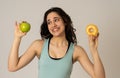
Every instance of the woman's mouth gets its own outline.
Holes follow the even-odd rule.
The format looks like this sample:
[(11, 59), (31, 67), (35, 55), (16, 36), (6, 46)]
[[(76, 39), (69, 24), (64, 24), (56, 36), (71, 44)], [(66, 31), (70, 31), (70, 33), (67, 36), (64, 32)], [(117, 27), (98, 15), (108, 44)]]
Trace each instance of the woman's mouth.
[(58, 27), (56, 27), (52, 29), (53, 32), (57, 32), (60, 28)]

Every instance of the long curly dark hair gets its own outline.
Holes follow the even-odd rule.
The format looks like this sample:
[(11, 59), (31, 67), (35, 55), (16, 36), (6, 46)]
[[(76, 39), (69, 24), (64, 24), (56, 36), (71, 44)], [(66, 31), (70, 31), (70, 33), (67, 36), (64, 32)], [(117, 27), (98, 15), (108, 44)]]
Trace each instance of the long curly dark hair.
[(41, 30), (40, 32), (42, 39), (47, 39), (52, 37), (52, 34), (49, 32), (47, 22), (47, 15), (52, 12), (56, 12), (60, 17), (61, 15), (61, 17), (66, 25), (65, 28), (65, 33), (66, 39), (70, 42), (78, 44), (77, 43), (77, 39), (76, 38), (75, 31), (76, 31), (74, 27), (73, 29), (73, 25), (70, 17), (67, 13), (66, 14), (64, 10), (58, 7), (53, 7), (51, 8), (45, 12), (44, 17), (43, 23), (41, 25), (40, 31)]

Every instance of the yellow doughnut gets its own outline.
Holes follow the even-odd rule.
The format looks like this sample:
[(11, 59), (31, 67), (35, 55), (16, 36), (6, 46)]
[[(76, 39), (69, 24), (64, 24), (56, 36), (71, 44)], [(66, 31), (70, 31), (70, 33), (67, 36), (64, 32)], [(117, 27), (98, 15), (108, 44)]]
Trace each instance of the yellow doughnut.
[(90, 25), (87, 25), (86, 31), (88, 35), (90, 35), (97, 36), (98, 32), (98, 30), (97, 26), (93, 24), (88, 24)]

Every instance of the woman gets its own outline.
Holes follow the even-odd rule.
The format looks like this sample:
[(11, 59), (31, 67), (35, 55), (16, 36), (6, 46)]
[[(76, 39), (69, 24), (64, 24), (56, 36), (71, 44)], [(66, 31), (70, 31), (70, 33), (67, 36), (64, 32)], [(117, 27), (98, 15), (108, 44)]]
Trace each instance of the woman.
[(78, 61), (89, 75), (93, 78), (105, 78), (105, 73), (103, 65), (99, 56), (97, 48), (98, 46), (98, 35), (97, 37), (93, 36), (88, 36), (89, 40), (90, 50), (93, 57), (93, 61), (94, 63), (91, 62), (87, 55), (85, 51), (81, 46), (77, 45), (77, 41), (76, 36), (74, 32), (75, 28), (74, 30), (71, 19), (69, 15), (65, 13), (62, 9), (57, 7), (53, 7), (46, 11), (43, 22), (41, 26), (41, 32), (40, 32), (42, 39), (38, 40), (35, 40), (20, 58), (19, 55), (19, 48), (22, 38), (28, 33), (24, 33), (20, 31), (19, 26), (16, 22), (16, 26), (14, 39), (9, 57), (8, 63), (8, 67), (9, 71), (16, 71), (27, 65), (27, 64), (31, 62), (34, 57), (37, 56), (39, 60), (39, 69), (38, 67), (39, 73), (39, 78), (70, 78), (70, 76), (72, 69), (74, 63)]

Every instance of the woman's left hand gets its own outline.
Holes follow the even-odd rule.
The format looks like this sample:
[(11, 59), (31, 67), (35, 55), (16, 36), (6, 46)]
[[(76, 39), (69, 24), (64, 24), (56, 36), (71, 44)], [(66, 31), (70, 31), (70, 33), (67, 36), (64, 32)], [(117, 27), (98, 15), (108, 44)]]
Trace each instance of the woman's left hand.
[(96, 50), (98, 47), (98, 40), (99, 34), (98, 32), (97, 36), (90, 35), (88, 36), (89, 40), (89, 45), (91, 50)]

